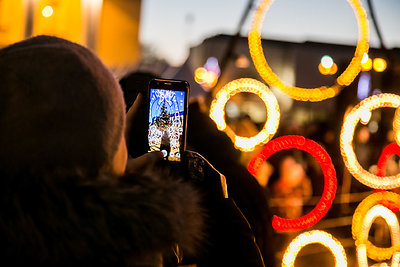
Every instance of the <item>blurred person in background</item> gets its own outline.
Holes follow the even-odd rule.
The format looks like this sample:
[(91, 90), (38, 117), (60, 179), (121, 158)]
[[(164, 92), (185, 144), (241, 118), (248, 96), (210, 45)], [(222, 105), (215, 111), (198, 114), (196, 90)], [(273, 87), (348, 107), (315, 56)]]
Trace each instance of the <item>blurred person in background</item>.
[[(312, 194), (312, 185), (310, 180), (306, 174), (304, 167), (296, 161), (296, 156), (298, 156), (297, 151), (285, 150), (287, 151), (282, 151), (268, 159), (270, 165), (273, 166), (272, 174), (269, 178), (268, 184), (271, 194), (271, 198), (274, 207), (273, 210), (279, 216), (288, 219), (294, 219), (303, 215), (303, 207), (307, 200), (311, 198)], [(294, 232), (285, 232), (275, 239), (277, 250), (281, 251), (285, 249), (289, 243), (297, 234)]]
[(285, 155), (276, 166), (278, 166), (273, 173), (270, 181), (271, 195), (273, 198), (277, 199), (278, 210), (279, 216), (289, 219), (293, 219), (302, 216), (304, 201), (311, 197), (312, 193), (312, 188), (310, 179), (308, 178), (302, 165), (298, 163), (292, 155)]

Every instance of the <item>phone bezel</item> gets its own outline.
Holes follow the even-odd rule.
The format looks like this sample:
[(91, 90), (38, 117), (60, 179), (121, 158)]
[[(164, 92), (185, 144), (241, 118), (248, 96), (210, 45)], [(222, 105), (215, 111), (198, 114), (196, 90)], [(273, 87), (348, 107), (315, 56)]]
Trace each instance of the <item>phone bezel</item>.
[[(186, 148), (186, 142), (187, 120), (188, 110), (189, 88), (189, 82), (182, 80), (166, 79), (162, 79), (154, 78), (149, 83), (147, 94), (147, 99), (146, 103), (147, 107), (147, 118), (146, 122), (147, 126), (146, 131), (148, 136), (149, 131), (150, 101), (150, 95), (151, 89), (158, 89), (176, 91), (184, 91), (185, 93), (184, 101), (183, 124), (182, 140), (182, 144), (180, 148), (180, 161), (170, 161), (167, 156), (163, 159), (169, 162), (182, 162), (182, 157)], [(148, 151), (150, 151), (149, 143), (147, 137), (147, 143)]]

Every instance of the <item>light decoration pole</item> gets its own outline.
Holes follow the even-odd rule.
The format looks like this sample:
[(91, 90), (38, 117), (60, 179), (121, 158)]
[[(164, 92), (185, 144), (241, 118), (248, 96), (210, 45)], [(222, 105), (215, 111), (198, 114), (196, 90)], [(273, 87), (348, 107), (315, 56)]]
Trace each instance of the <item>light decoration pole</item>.
[(357, 160), (352, 144), (356, 125), (359, 122), (362, 115), (365, 111), (370, 111), (383, 107), (389, 107), (396, 108), (400, 107), (400, 96), (393, 94), (388, 94), (384, 94), (374, 95), (363, 100), (350, 111), (344, 119), (340, 135), (340, 147), (342, 156), (345, 164), (350, 173), (359, 181), (366, 186), (376, 189), (391, 189), (400, 187), (400, 174), (393, 176), (386, 176), (380, 177), (369, 172), (362, 167)]
[(368, 42), (369, 34), (369, 30), (367, 16), (360, 0), (347, 0), (351, 6), (357, 19), (358, 29), (358, 40), (355, 52), (351, 61), (345, 70), (338, 77), (335, 84), (329, 87), (325, 86), (314, 88), (303, 88), (285, 84), (272, 70), (268, 64), (264, 55), (261, 40), (261, 29), (265, 14), (274, 0), (262, 0), (255, 14), (252, 26), (248, 36), (249, 50), (255, 67), (261, 76), (269, 86), (274, 86), (280, 89), (289, 95), (292, 99), (303, 101), (321, 101), (325, 99), (331, 98), (338, 94), (343, 87), (352, 83), (352, 82), (361, 70), (361, 62), (365, 53), (368, 53), (369, 46)]
[[(352, 221), (352, 234), (358, 249), (358, 259), (365, 262), (363, 255), (365, 249), (369, 258), (378, 261), (390, 259), (392, 256), (398, 258), (400, 250), (400, 240), (399, 223), (394, 213), (382, 205), (376, 205), (383, 201), (390, 201), (394, 203), (399, 207), (400, 205), (400, 195), (395, 193), (385, 191), (387, 192), (380, 192), (374, 193), (364, 199), (355, 210)], [(392, 242), (392, 246), (388, 248), (377, 247), (368, 240), (368, 235), (372, 222), (376, 217), (380, 217), (384, 218), (388, 225), (391, 233)]]
[(247, 168), (252, 175), (256, 176), (258, 170), (267, 158), (279, 151), (293, 148), (302, 150), (311, 154), (317, 161), (320, 165), (324, 176), (324, 190), (321, 198), (314, 209), (309, 213), (298, 218), (294, 219), (285, 219), (275, 215), (273, 217), (272, 225), (275, 230), (284, 231), (295, 231), (302, 230), (314, 225), (323, 218), (331, 206), (336, 193), (337, 185), (336, 173), (329, 154), (317, 143), (301, 136), (293, 135), (279, 137), (268, 142), (263, 150), (252, 158)]
[(309, 244), (318, 243), (328, 248), (332, 253), (334, 257), (335, 261), (335, 266), (339, 267), (343, 267), (347, 266), (347, 260), (345, 252), (343, 247), (338, 240), (328, 233), (323, 231), (317, 230), (312, 231), (304, 232), (292, 240), (285, 252), (283, 257), (282, 264), (283, 267), (293, 267), (297, 255), (302, 248)]
[[(216, 124), (219, 130), (225, 131), (232, 140), (235, 146), (242, 151), (253, 151), (257, 145), (264, 144), (268, 142), (272, 138), (276, 132), (279, 124), (280, 114), (278, 102), (275, 96), (266, 85), (256, 80), (248, 78), (243, 78), (241, 79), (233, 80), (221, 88), (218, 92), (214, 100), (212, 101), (209, 116)], [(237, 136), (231, 128), (225, 123), (225, 111), (224, 109), (226, 104), (231, 97), (242, 92), (246, 92), (258, 95), (264, 103), (267, 110), (267, 119), (262, 130), (256, 135), (252, 137), (247, 137)]]

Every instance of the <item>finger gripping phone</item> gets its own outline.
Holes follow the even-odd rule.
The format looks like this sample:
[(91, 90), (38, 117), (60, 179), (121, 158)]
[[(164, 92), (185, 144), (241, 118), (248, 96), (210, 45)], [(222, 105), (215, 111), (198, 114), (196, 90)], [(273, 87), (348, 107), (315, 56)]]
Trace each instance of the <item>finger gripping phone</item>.
[(188, 103), (189, 85), (186, 81), (161, 79), (152, 79), (149, 84), (148, 97), (148, 141), (149, 151), (159, 151), (163, 152), (164, 160), (175, 162), (180, 162), (185, 149), (186, 139), (186, 126)]

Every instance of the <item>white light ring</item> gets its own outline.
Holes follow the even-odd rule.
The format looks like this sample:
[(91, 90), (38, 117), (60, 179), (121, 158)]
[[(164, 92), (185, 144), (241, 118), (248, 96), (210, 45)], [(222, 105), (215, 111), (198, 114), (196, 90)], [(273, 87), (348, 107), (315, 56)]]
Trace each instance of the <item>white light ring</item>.
[(365, 110), (371, 111), (378, 108), (387, 107), (396, 108), (400, 107), (400, 96), (393, 94), (382, 94), (369, 97), (360, 102), (357, 106), (355, 106), (345, 118), (343, 124), (340, 135), (340, 143), (341, 153), (345, 164), (350, 173), (360, 182), (365, 185), (375, 189), (391, 189), (400, 187), (400, 174), (393, 176), (385, 176), (381, 177), (373, 174), (364, 169), (358, 162), (352, 145), (355, 129), (358, 122), (360, 121), (361, 115)]
[(302, 233), (294, 239), (291, 242), (285, 252), (283, 257), (282, 264), (283, 267), (293, 267), (297, 255), (302, 248), (308, 244), (317, 243), (321, 244), (328, 248), (332, 253), (334, 257), (336, 265), (334, 266), (341, 267), (347, 266), (347, 260), (345, 252), (343, 247), (338, 240), (337, 240), (331, 235), (326, 232), (318, 230), (313, 230), (311, 231)]
[[(212, 102), (210, 110), (210, 117), (216, 124), (219, 130), (225, 131), (232, 140), (235, 146), (236, 147), (243, 151), (252, 151), (258, 145), (267, 143), (275, 134), (279, 125), (280, 114), (278, 101), (275, 96), (266, 85), (256, 80), (248, 78), (243, 78), (241, 79), (233, 80), (221, 88)], [(231, 128), (225, 124), (225, 112), (224, 108), (226, 104), (233, 95), (242, 92), (254, 93), (259, 96), (266, 106), (268, 116), (263, 128), (258, 134), (252, 137), (247, 137), (237, 136)]]
[(362, 223), (362, 230), (359, 236), (360, 240), (368, 240), (369, 232), (373, 222), (378, 216), (384, 219), (389, 227), (391, 235), (391, 242), (393, 246), (400, 244), (400, 229), (399, 222), (396, 215), (389, 209), (382, 205), (379, 204), (372, 207), (366, 214)]

